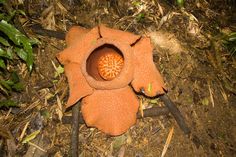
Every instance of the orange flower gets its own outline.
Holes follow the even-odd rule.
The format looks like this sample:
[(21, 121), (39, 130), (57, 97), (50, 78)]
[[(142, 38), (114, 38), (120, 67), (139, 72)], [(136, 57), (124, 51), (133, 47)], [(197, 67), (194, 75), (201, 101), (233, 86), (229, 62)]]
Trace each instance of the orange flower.
[(151, 97), (159, 94), (163, 94), (165, 89), (163, 80), (160, 74), (152, 60), (152, 46), (149, 38), (136, 35), (118, 30), (111, 29), (102, 25), (89, 30), (87, 30), (77, 26), (71, 28), (66, 37), (67, 48), (60, 53), (57, 57), (60, 62), (64, 65), (66, 75), (68, 79), (70, 91), (70, 95), (66, 107), (67, 108), (73, 105), (77, 102), (82, 99), (81, 108), (84, 119), (87, 125), (91, 127), (95, 127), (104, 132), (111, 135), (119, 135), (127, 131), (136, 121), (136, 114), (138, 110), (139, 102), (132, 89), (129, 85), (131, 84), (136, 93), (143, 89), (144, 94)]

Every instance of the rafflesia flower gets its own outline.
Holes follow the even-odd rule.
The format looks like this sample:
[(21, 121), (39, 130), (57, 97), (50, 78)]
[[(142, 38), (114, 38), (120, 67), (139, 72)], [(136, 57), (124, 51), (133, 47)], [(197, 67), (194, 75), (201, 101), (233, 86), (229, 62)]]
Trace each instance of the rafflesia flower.
[(138, 92), (142, 91), (146, 96), (153, 97), (160, 94), (163, 94), (165, 89), (163, 80), (152, 59), (152, 52), (153, 48), (149, 38), (118, 30), (108, 28), (102, 25), (90, 30), (75, 26), (70, 29), (66, 36), (67, 48), (61, 52), (57, 57), (60, 62), (64, 65), (66, 75), (68, 79), (70, 91), (68, 101), (65, 108), (67, 108), (73, 105), (77, 102), (82, 99), (81, 104), (81, 108), (82, 114), (87, 126), (91, 127), (95, 127), (108, 134), (116, 136), (126, 132), (136, 121), (136, 115), (138, 111), (139, 103), (134, 91)]

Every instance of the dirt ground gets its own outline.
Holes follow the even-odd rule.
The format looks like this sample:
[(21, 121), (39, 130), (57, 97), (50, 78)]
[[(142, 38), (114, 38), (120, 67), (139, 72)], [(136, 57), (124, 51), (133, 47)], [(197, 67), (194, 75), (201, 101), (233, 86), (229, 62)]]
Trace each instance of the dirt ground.
[[(111, 137), (93, 128), (89, 128), (84, 125), (80, 125), (79, 134), (79, 147), (80, 157), (95, 157), (99, 156), (116, 157), (154, 157), (161, 156), (169, 133), (173, 126), (174, 132), (164, 157), (182, 157), (187, 156), (192, 157), (236, 157), (236, 58), (225, 50), (220, 43), (222, 33), (236, 32), (236, 5), (234, 1), (191, 0), (185, 3), (185, 8), (181, 9), (175, 5), (173, 1), (151, 0), (111, 1), (100, 1), (82, 0), (78, 3), (72, 0), (63, 0), (35, 1), (27, 0), (27, 5), (17, 6), (26, 11), (27, 17), (21, 18), (21, 22), (24, 23), (23, 27), (29, 36), (36, 38), (41, 42), (34, 50), (35, 54), (35, 68), (30, 77), (24, 64), (17, 66), (26, 87), (25, 92), (15, 94), (11, 97), (20, 103), (20, 107), (0, 111), (0, 124), (7, 130), (10, 137), (6, 139), (0, 139), (0, 157), (8, 155), (29, 157), (50, 156), (58, 157), (63, 156), (70, 156), (70, 142), (71, 125), (61, 123), (62, 115), (71, 115), (71, 111), (62, 112), (62, 107), (67, 101), (69, 90), (66, 78), (55, 56), (66, 47), (64, 40), (60, 40), (52, 37), (35, 34), (30, 28), (34, 24), (40, 24), (46, 29), (65, 32), (73, 25), (79, 25), (87, 28), (91, 28), (101, 23), (110, 27), (150, 37), (155, 48), (153, 58), (165, 81), (169, 96), (181, 111), (192, 131), (199, 139), (199, 147), (180, 130), (172, 115), (141, 119), (126, 133), (118, 137)], [(138, 95), (145, 105), (152, 102), (152, 106), (163, 106), (162, 102), (157, 98), (151, 99)], [(40, 129), (40, 133), (27, 144), (21, 142), (28, 134)]]

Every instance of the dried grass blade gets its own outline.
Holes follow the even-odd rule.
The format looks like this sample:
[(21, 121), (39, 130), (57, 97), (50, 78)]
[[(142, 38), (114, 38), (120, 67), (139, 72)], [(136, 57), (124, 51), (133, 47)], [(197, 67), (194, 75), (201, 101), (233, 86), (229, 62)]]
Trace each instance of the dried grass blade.
[(162, 152), (161, 157), (164, 157), (166, 153), (168, 148), (173, 135), (174, 129), (173, 125), (172, 128), (171, 128), (166, 141)]

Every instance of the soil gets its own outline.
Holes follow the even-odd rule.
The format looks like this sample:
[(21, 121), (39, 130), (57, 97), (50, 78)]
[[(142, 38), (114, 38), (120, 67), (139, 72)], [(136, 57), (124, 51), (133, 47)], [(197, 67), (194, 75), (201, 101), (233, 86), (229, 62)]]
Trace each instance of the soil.
[[(67, 0), (31, 1), (27, 0), (27, 5), (16, 5), (27, 12), (27, 17), (20, 17), (20, 21), (24, 22), (23, 27), (29, 36), (36, 38), (41, 42), (34, 50), (35, 58), (34, 70), (30, 76), (24, 64), (17, 66), (26, 88), (24, 92), (13, 94), (12, 98), (19, 102), (20, 107), (0, 111), (0, 124), (10, 138), (0, 138), (0, 156), (23, 156), (27, 157), (50, 156), (58, 157), (63, 156), (71, 156), (70, 144), (71, 125), (61, 123), (62, 115), (71, 115), (71, 110), (63, 111), (63, 107), (68, 98), (69, 90), (66, 78), (60, 69), (60, 65), (55, 56), (66, 47), (65, 41), (48, 36), (41, 36), (31, 31), (30, 27), (34, 24), (40, 24), (46, 29), (66, 32), (73, 25), (78, 25), (88, 28), (92, 28), (102, 23), (110, 27), (142, 35), (150, 36), (154, 46), (153, 58), (165, 81), (169, 96), (178, 107), (185, 118), (193, 133), (200, 139), (196, 143), (182, 132), (171, 114), (164, 116), (140, 119), (127, 133), (117, 137), (111, 137), (93, 128), (89, 128), (85, 125), (80, 125), (79, 134), (79, 149), (80, 157), (104, 156), (111, 157), (154, 157), (161, 156), (168, 136), (172, 127), (175, 129), (164, 157), (181, 157), (185, 156), (208, 157), (231, 157), (236, 156), (236, 62), (235, 55), (231, 55), (221, 44), (221, 37), (223, 33), (236, 32), (236, 8), (235, 1), (214, 1), (208, 0), (186, 1), (184, 8), (180, 9), (173, 1), (144, 0), (130, 1), (97, 1), (83, 0), (79, 1)], [(163, 106), (162, 102), (157, 98), (150, 99), (136, 93), (146, 106)], [(36, 130), (40, 130), (39, 134), (27, 143), (21, 143), (23, 139)]]

